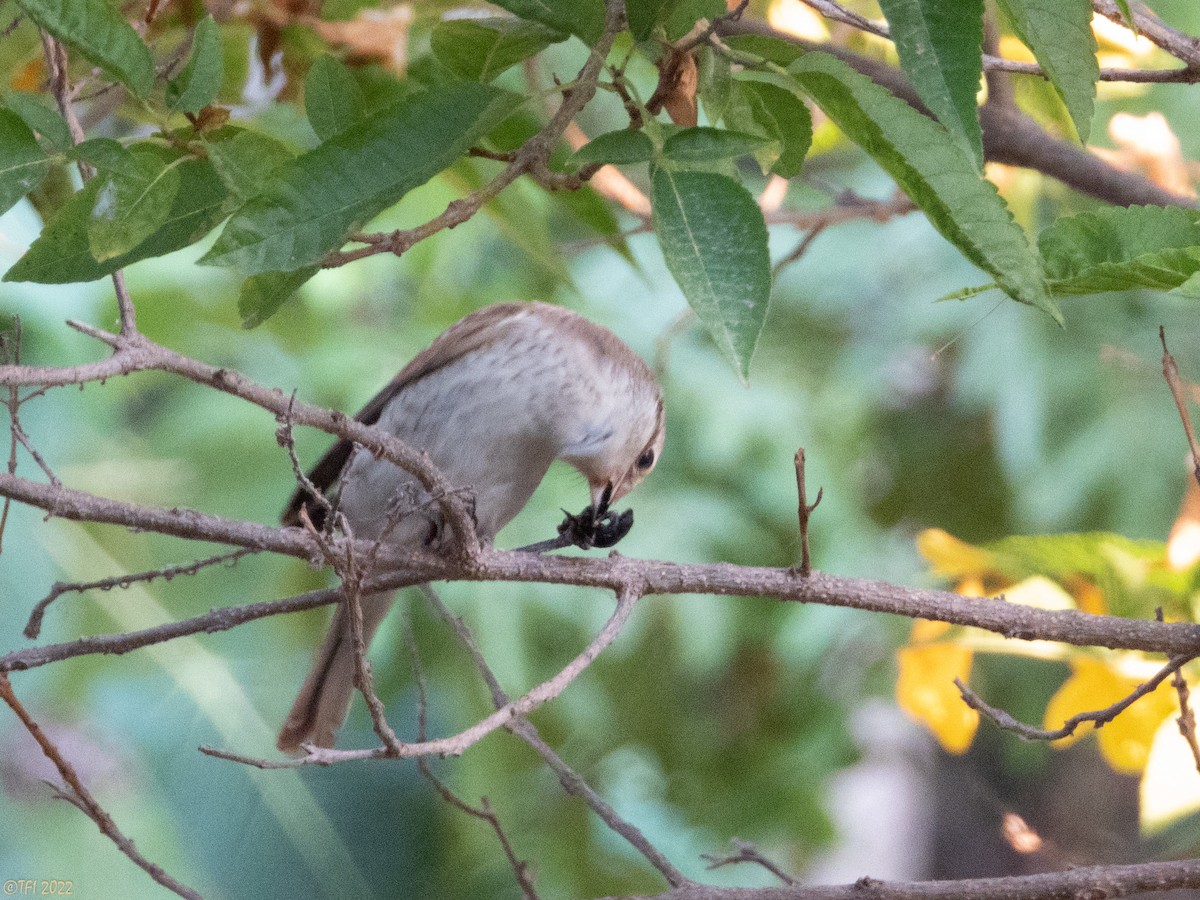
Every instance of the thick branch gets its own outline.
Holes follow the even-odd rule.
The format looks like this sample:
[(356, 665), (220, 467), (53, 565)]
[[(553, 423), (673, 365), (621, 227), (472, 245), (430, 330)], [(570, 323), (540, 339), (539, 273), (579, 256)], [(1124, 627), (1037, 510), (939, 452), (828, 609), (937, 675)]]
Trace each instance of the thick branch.
[(854, 884), (812, 887), (732, 888), (689, 883), (651, 897), (627, 897), (623, 900), (1075, 900), (1086, 897), (1113, 898), (1130, 896), (1138, 893), (1200, 886), (1200, 860), (1084, 867), (1037, 875), (923, 882), (887, 882), (865, 877)]
[[(1014, 639), (1059, 641), (1080, 646), (1097, 646), (1192, 656), (1200, 655), (1200, 625), (1139, 620), (1093, 615), (1074, 610), (1043, 610), (994, 599), (967, 598), (945, 591), (909, 588), (871, 580), (840, 577), (817, 572), (803, 578), (791, 570), (725, 564), (687, 564), (620, 557), (586, 558), (497, 551), (484, 548), (470, 560), (412, 552), (380, 559), (394, 574), (365, 582), (365, 591), (436, 580), (511, 581), (551, 583), (602, 588), (619, 593), (737, 595), (847, 607), (982, 628)], [(309, 559), (319, 552), (312, 538), (299, 529), (276, 528), (183, 510), (145, 507), (36, 483), (0, 472), (0, 493), (65, 518), (120, 524), (195, 539), (255, 547)], [(235, 607), (141, 633), (142, 646), (201, 631), (224, 630), (236, 616), (242, 621), (334, 602), (339, 594), (335, 589), (319, 599), (278, 601), (280, 608), (267, 604)], [(98, 652), (128, 652), (115, 636), (37, 648), (0, 656), (0, 671), (32, 667), (68, 657)], [(361, 542), (363, 552), (370, 553), (373, 542)]]

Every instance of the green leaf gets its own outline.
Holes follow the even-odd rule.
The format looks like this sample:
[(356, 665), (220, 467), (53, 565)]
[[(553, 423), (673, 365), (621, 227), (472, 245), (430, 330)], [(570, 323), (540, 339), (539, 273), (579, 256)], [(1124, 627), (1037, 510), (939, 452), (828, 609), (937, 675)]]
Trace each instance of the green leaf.
[[(763, 81), (738, 79), (734, 82), (732, 99), (725, 119), (732, 128), (762, 135), (777, 143), (757, 151), (756, 156), (765, 173), (769, 171), (789, 179), (799, 173), (812, 142), (812, 127), (811, 116), (805, 104), (791, 91), (772, 83)], [(774, 73), (753, 73), (754, 78), (764, 78)]]
[(741, 55), (759, 58), (785, 68), (806, 52), (802, 46), (794, 42), (762, 35), (746, 34), (748, 35), (731, 35), (723, 39), (727, 45)]
[(568, 33), (548, 28), (540, 24), (507, 17), (477, 19), (459, 19), (440, 22), (431, 35), (431, 49), (441, 63), (460, 77), (470, 80), (489, 82), (512, 66), (540, 52), (549, 46), (567, 39)]
[(1111, 208), (1060, 219), (1041, 233), (1038, 242), (1050, 288), (1055, 294), (1072, 295), (1146, 288), (1190, 295), (1194, 286), (1184, 287), (1200, 270), (1200, 212), (1177, 207), (1136, 206), (1127, 208)]
[(246, 129), (239, 129), (228, 135), (226, 129), (206, 141), (206, 153), (231, 196), (242, 203), (259, 193), (272, 177), (277, 169), (296, 158), (280, 141), (262, 133)]
[(59, 150), (64, 150), (72, 146), (73, 142), (68, 125), (58, 112), (44, 105), (32, 94), (21, 92), (12, 92), (5, 97), (5, 104), (14, 112), (35, 132)]
[(703, 163), (734, 158), (754, 153), (774, 142), (768, 137), (709, 127), (685, 128), (666, 139), (663, 146), (663, 154), (669, 160), (686, 163)]
[(248, 329), (255, 328), (269, 318), (307, 281), (319, 271), (320, 266), (311, 266), (296, 271), (264, 273), (249, 277), (243, 282), (237, 307), (242, 318), (242, 327)]
[(1094, 110), (1094, 101), (1099, 73), (1096, 41), (1090, 26), (1093, 12), (1090, 0), (998, 0), (998, 4), (1009, 20), (1018, 37), (1029, 47), (1049, 80), (1063, 101), (1083, 143), (1087, 142)]
[(218, 27), (210, 14), (197, 24), (193, 33), (191, 54), (187, 64), (177, 77), (168, 82), (166, 98), (171, 110), (194, 115), (214, 101), (221, 86), (223, 78), (223, 51)]
[(48, 157), (38, 144), (33, 132), (18, 114), (8, 109), (0, 109), (0, 212), (6, 211), (44, 179), (50, 165)]
[(605, 20), (604, 0), (494, 0), (496, 5), (523, 19), (539, 23), (559, 32), (577, 35), (587, 44), (594, 44), (602, 34)]
[(119, 173), (132, 176), (136, 170), (136, 164), (130, 152), (117, 140), (110, 138), (92, 138), (70, 148), (65, 153), (67, 160), (87, 162), (99, 171)]
[(99, 263), (127, 253), (147, 239), (165, 222), (171, 211), (180, 183), (177, 160), (164, 164), (158, 153), (140, 148), (130, 152), (134, 165), (131, 171), (100, 176), (88, 228), (88, 242), (93, 256)]
[(790, 67), (800, 85), (851, 140), (867, 151), (925, 213), (932, 225), (972, 262), (995, 278), (999, 286), (1012, 298), (1043, 310), (1062, 323), (1061, 313), (1048, 294), (1039, 263), (1026, 238), (992, 184), (981, 177), (972, 159), (944, 128), (836, 58), (816, 51), (805, 54)]
[(889, 24), (902, 67), (922, 100), (944, 126), (969, 149), (981, 168), (983, 161), (982, 139), (976, 102), (982, 72), (983, 0), (879, 0)]
[(304, 87), (304, 98), (306, 114), (314, 131), (323, 142), (329, 140), (363, 119), (364, 97), (357, 83), (344, 65), (331, 55), (326, 54), (318, 58), (309, 70)]
[(663, 22), (667, 38), (674, 43), (691, 31), (700, 19), (711, 21), (727, 12), (726, 0), (678, 0)]
[(708, 46), (701, 46), (696, 52), (698, 71), (697, 95), (708, 119), (712, 123), (717, 123), (723, 118), (730, 102), (732, 87), (731, 62), (727, 57)]
[(576, 168), (589, 164), (608, 164), (623, 165), (644, 162), (652, 158), (654, 151), (653, 143), (647, 135), (640, 131), (622, 129), (602, 134), (591, 140), (572, 155), (568, 164)]
[(107, 0), (17, 0), (19, 6), (39, 25), (59, 40), (82, 53), (86, 58), (124, 83), (139, 97), (145, 97), (152, 88), (155, 76), (153, 62), (147, 47), (137, 33)]
[(744, 382), (748, 379), (750, 361), (763, 326), (770, 297), (771, 277), (766, 228), (761, 211), (751, 195), (732, 178), (708, 172), (667, 170), (659, 167), (653, 174), (651, 195), (654, 227), (668, 267), (694, 311), (709, 330), (723, 355), (729, 360)]
[(649, 37), (655, 25), (669, 17), (680, 0), (625, 0), (626, 15), (630, 30), (636, 40), (644, 40)]
[[(177, 166), (180, 184), (168, 217), (153, 235), (129, 252), (99, 263), (92, 257), (88, 243), (88, 224), (101, 180), (94, 178), (70, 199), (27, 251), (6, 273), (4, 281), (28, 281), (50, 284), (93, 281), (140, 260), (164, 255), (193, 243), (214, 228), (225, 215), (226, 192), (212, 165), (205, 159), (186, 159)], [(165, 164), (173, 158), (168, 151), (156, 149)]]
[(200, 261), (205, 264), (238, 268), (246, 274), (293, 271), (319, 263), (327, 253), (343, 245), (347, 235), (444, 169), (514, 109), (520, 100), (516, 95), (477, 83), (457, 82), (444, 84), (407, 98), (357, 124), (277, 170), (275, 177), (235, 213), (210, 251)]

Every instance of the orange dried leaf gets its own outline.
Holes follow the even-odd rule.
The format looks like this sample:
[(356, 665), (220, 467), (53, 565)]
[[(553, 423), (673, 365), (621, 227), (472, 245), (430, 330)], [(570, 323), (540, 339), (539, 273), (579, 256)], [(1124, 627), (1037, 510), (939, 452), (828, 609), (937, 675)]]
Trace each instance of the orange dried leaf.
[(964, 703), (954, 682), (955, 677), (966, 681), (970, 673), (973, 655), (971, 650), (954, 644), (940, 643), (900, 649), (897, 653), (899, 672), (896, 689), (897, 701), (904, 711), (931, 730), (943, 748), (953, 754), (961, 754), (968, 748), (978, 727), (979, 714)]
[(353, 19), (346, 21), (310, 21), (312, 29), (326, 42), (347, 48), (356, 59), (378, 61), (396, 74), (404, 74), (407, 68), (409, 31), (414, 15), (412, 7), (404, 3), (385, 10), (363, 9)]

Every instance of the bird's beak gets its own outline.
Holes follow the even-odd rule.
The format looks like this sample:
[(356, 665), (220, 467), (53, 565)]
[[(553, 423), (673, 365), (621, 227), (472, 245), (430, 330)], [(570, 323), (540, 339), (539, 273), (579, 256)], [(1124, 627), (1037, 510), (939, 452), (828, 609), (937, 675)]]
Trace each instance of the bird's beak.
[(607, 512), (609, 505), (615, 500), (613, 486), (611, 480), (598, 483), (593, 483), (590, 485), (593, 509), (599, 514)]

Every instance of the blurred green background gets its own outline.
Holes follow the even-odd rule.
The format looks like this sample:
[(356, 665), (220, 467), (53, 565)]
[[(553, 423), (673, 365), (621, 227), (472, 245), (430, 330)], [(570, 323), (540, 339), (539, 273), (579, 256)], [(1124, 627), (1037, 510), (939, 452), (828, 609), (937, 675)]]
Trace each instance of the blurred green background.
[[(610, 327), (661, 370), (668, 412), (666, 449), (657, 471), (629, 498), (638, 520), (621, 553), (681, 561), (787, 566), (798, 560), (793, 452), (807, 448), (810, 490), (825, 489), (810, 529), (816, 568), (909, 584), (929, 583), (912, 538), (931, 525), (972, 541), (1040, 532), (1111, 530), (1136, 538), (1164, 539), (1185, 486), (1184, 441), (1158, 366), (1160, 323), (1185, 374), (1200, 374), (1200, 325), (1189, 300), (1145, 293), (1065, 300), (1065, 331), (1038, 312), (989, 295), (961, 304), (933, 300), (984, 279), (918, 216), (832, 227), (781, 278), (746, 389), (695, 322), (671, 331), (685, 307), (650, 234), (629, 238), (632, 261), (593, 241), (560, 200), (519, 182), (496, 209), (397, 258), (377, 258), (319, 275), (269, 323), (251, 332), (239, 328), (236, 279), (193, 263), (207, 244), (128, 270), (142, 330), (155, 341), (317, 403), (353, 411), (448, 324), (479, 306), (516, 298), (556, 301)], [(705, 872), (700, 853), (724, 853), (731, 837), (747, 838), (802, 877), (918, 876), (938, 871), (930, 822), (943, 798), (932, 740), (893, 708), (894, 656), (909, 622), (851, 611), (742, 598), (647, 597), (620, 638), (563, 696), (532, 716), (548, 741), (689, 876), (722, 884), (770, 885), (768, 873), (741, 866)], [(14, 687), (141, 851), (208, 897), (508, 897), (519, 891), (490, 830), (441, 802), (408, 761), (265, 773), (199, 755), (199, 743), (267, 756), (329, 614), (323, 609), (157, 646), (122, 657), (87, 657), (13, 676)], [(166, 375), (144, 374), (52, 393), (22, 408), (23, 424), (59, 478), (82, 491), (272, 523), (292, 490), (291, 469), (266, 412)], [(661, 891), (663, 880), (572, 797), (520, 741), (501, 732), (436, 769), (470, 802), (486, 794), (546, 897)], [(58, 779), (7, 711), (0, 718), (0, 878), (71, 879), (78, 897), (166, 896), (39, 778)], [(153, 535), (63, 522), (14, 506), (0, 557), (0, 651), (23, 647), (27, 612), (55, 581), (102, 578), (220, 552)], [(473, 629), (504, 686), (514, 695), (553, 673), (582, 648), (612, 609), (603, 592), (534, 585), (451, 584), (441, 593)], [(48, 613), (41, 642), (130, 629), (326, 585), (329, 578), (297, 562), (254, 557), (189, 578), (58, 600)], [(402, 631), (411, 622), (429, 684), (432, 734), (449, 734), (487, 714), (484, 686), (416, 592), (406, 593), (373, 646), (378, 685), (398, 734), (415, 737), (416, 690)], [(63, 326), (66, 317), (111, 327), (116, 313), (109, 284), (0, 287), (0, 313), (22, 317), (24, 361), (55, 366), (101, 357), (103, 348)], [(1053, 751), (983, 734), (972, 758), (1011, 782), (964, 775), (995, 809), (1021, 806), (1025, 787), (1062, 762)], [(841, 143), (814, 158), (787, 198), (788, 208), (818, 208), (843, 187), (884, 200), (894, 187), (858, 150)], [(526, 510), (496, 541), (505, 548), (540, 539), (587, 498), (580, 476), (557, 464)], [(981, 692), (1035, 718), (1063, 667), (1003, 659), (982, 664)], [(1163, 111), (1192, 158), (1200, 140), (1189, 89), (1167, 85), (1100, 101), (1095, 136), (1114, 111)], [(915, 848), (908, 861), (855, 853), (838, 810), (897, 819)], [(1049, 182), (1009, 193), (1019, 217), (1034, 229), (1092, 205)], [(469, 176), (463, 167), (411, 194), (378, 228), (417, 223), (441, 211)], [(0, 219), (0, 266), (11, 265), (38, 232), (38, 218), (24, 202)], [(375, 740), (359, 703), (340, 743), (365, 747)], [(1200, 13), (1186, 3), (1157, 4), (1177, 27), (1200, 29)], [(314, 461), (329, 441), (322, 433), (298, 432), (301, 459)], [(773, 257), (782, 258), (803, 235), (783, 225), (772, 229)], [(1122, 806), (1104, 827), (1128, 833), (1130, 810)], [(880, 766), (865, 800), (850, 788)]]

